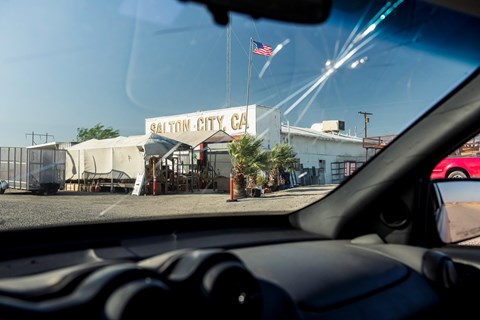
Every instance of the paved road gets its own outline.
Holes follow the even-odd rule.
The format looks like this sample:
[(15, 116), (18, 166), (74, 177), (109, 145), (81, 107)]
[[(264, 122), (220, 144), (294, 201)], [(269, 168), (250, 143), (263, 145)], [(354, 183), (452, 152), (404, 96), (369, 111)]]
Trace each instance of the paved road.
[(199, 192), (184, 194), (173, 194), (154, 196), (134, 196), (127, 194), (95, 193), (81, 193), (69, 191), (60, 191), (57, 195), (49, 196), (37, 196), (30, 193), (7, 189), (6, 194), (0, 195), (0, 230), (29, 227), (35, 226), (104, 221), (108, 220), (165, 216), (206, 215), (273, 214), (284, 214), (301, 208), (324, 196), (337, 185), (323, 185), (321, 186), (309, 186), (294, 188), (268, 194), (264, 194), (258, 198), (246, 198), (230, 203), (226, 201), (230, 195), (207, 192)]

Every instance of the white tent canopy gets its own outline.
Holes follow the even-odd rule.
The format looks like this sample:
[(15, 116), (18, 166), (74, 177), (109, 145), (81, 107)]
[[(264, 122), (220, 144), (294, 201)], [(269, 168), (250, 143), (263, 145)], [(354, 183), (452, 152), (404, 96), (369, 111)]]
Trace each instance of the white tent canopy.
[(214, 130), (210, 131), (205, 131), (185, 132), (165, 133), (159, 134), (162, 136), (173, 140), (178, 141), (193, 148), (197, 147), (202, 143), (223, 143), (230, 142), (234, 140), (234, 138), (222, 130)]
[(99, 140), (95, 139), (89, 140), (71, 147), (67, 148), (66, 176), (66, 180), (111, 178), (112, 179), (134, 179), (140, 173), (144, 173), (145, 161), (149, 156), (155, 156), (162, 157), (178, 143), (173, 140), (151, 133), (153, 134), (125, 137), (121, 136), (116, 138)]

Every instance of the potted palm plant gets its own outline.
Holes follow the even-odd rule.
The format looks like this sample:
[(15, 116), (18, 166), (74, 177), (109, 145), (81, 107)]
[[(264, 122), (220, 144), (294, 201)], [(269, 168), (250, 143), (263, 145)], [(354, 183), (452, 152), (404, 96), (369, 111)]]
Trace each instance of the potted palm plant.
[(228, 151), (231, 156), (234, 185), (234, 196), (237, 198), (243, 198), (247, 196), (246, 187), (248, 177), (256, 177), (259, 171), (267, 169), (269, 156), (267, 151), (262, 150), (261, 146), (262, 146), (263, 139), (258, 139), (248, 134), (245, 134), (238, 139), (231, 142), (228, 146)]
[(269, 185), (273, 191), (278, 190), (280, 185), (279, 181), (281, 180), (282, 176), (286, 176), (293, 169), (293, 165), (298, 161), (295, 157), (296, 155), (294, 151), (292, 146), (287, 144), (277, 144), (272, 148), (269, 159), (270, 167), (269, 181)]

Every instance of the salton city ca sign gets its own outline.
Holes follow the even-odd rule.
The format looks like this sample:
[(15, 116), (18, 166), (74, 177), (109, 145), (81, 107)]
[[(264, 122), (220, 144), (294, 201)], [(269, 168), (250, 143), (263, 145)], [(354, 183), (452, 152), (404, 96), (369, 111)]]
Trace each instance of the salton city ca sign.
[[(244, 131), (246, 126), (248, 126), (247, 115), (244, 108), (237, 108), (233, 109), (229, 109), (217, 110), (209, 112), (202, 112), (175, 116), (152, 118), (146, 119), (146, 133), (156, 133), (160, 134), (165, 133), (170, 133), (202, 131), (222, 130), (230, 134), (237, 133)], [(254, 115), (249, 114), (248, 117), (252, 119)], [(248, 111), (252, 111), (250, 107)]]

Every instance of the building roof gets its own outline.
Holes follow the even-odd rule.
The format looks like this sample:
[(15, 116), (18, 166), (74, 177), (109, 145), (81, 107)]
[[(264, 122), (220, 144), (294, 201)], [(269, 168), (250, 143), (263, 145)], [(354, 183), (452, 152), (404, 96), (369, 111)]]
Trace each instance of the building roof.
[(281, 133), (284, 134), (296, 135), (310, 137), (320, 140), (346, 142), (358, 143), (362, 144), (363, 140), (359, 137), (337, 134), (329, 133), (307, 128), (302, 128), (293, 126), (289, 126), (282, 124), (281, 127)]
[(29, 146), (25, 147), (27, 148), (32, 149), (66, 149), (78, 143), (76, 142), (50, 142), (46, 143)]

